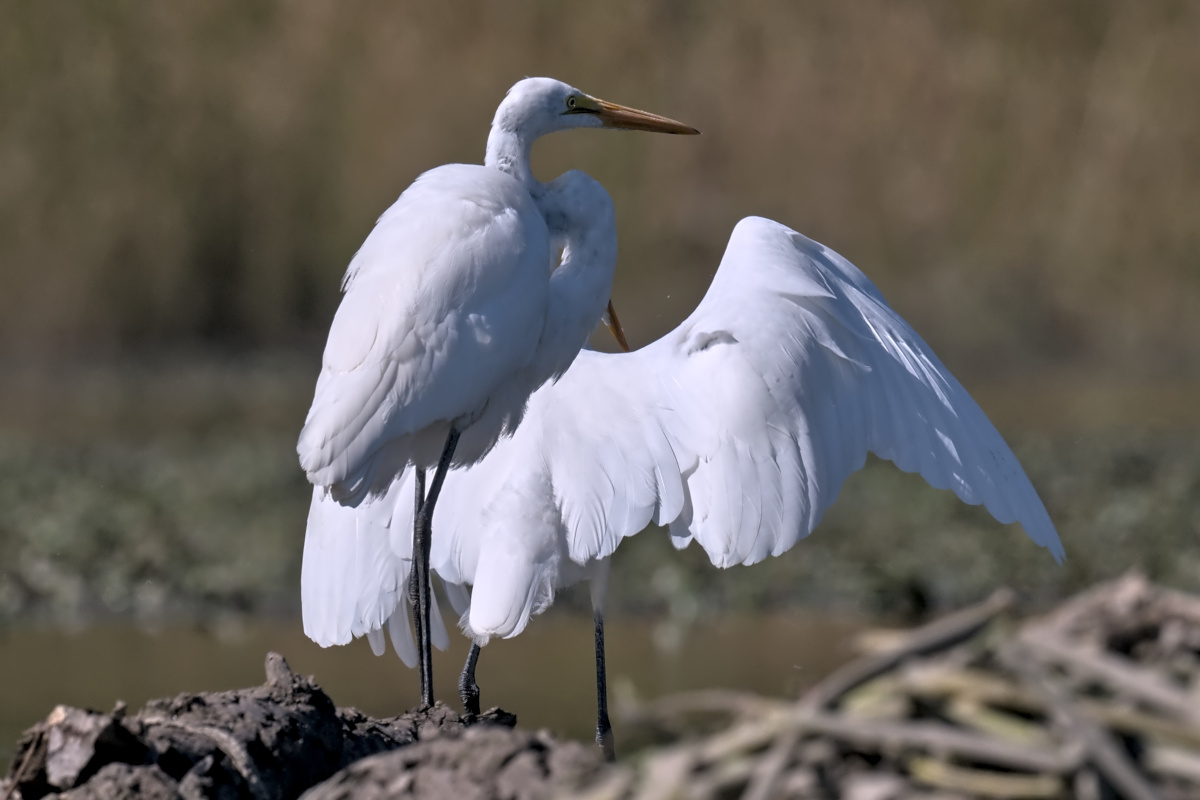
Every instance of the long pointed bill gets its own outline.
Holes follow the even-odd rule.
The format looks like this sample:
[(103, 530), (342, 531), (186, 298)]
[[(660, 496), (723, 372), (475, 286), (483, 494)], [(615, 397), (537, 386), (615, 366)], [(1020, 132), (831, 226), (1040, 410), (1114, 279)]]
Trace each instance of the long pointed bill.
[(595, 103), (596, 109), (586, 109), (600, 117), (603, 127), (630, 130), (689, 135), (695, 135), (700, 133), (697, 129), (666, 117), (638, 110), (595, 98), (588, 98)]
[(630, 349), (612, 303), (610, 299), (607, 307), (607, 311), (605, 317), (605, 323), (614, 336), (623, 352), (629, 353)]

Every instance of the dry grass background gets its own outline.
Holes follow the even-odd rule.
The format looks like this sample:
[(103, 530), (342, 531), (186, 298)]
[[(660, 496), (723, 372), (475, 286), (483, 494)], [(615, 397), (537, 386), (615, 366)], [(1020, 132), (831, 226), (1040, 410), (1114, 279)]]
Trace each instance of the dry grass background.
[(376, 216), (420, 171), (447, 161), (480, 161), (491, 113), (509, 84), (526, 74), (551, 74), (604, 97), (669, 114), (702, 128), (699, 140), (590, 132), (550, 138), (535, 154), (542, 176), (582, 167), (606, 184), (618, 207), (622, 254), (615, 293), (633, 337), (641, 343), (673, 326), (703, 293), (734, 221), (750, 213), (766, 214), (831, 245), (862, 266), (967, 382), (1062, 371), (1104, 379), (1200, 377), (1200, 6), (1189, 2), (745, 2), (500, 3), (466, 0), (443, 3), (239, 0), (81, 4), (55, 0), (9, 0), (0, 14), (0, 355), (34, 363), (184, 345), (317, 347), (336, 303), (339, 275)]
[[(641, 536), (620, 551), (613, 607), (695, 619), (699, 603), (749, 610), (801, 602), (897, 615), (962, 604), (1007, 581), (1042, 603), (1140, 564), (1155, 580), (1194, 591), (1200, 581), (1200, 142), (1200, 3), (1075, 0), (788, 2), (784, 0), (612, 2), (174, 0), (170, 2), (5, 0), (0, 14), (0, 621), (294, 610), (307, 487), (292, 454), (343, 269), (376, 217), (420, 171), (445, 162), (481, 160), (490, 117), (507, 87), (523, 75), (552, 74), (600, 96), (674, 116), (704, 130), (698, 139), (590, 132), (550, 137), (534, 153), (542, 177), (581, 167), (606, 184), (616, 203), (622, 250), (614, 294), (633, 343), (642, 344), (676, 324), (702, 295), (737, 218), (766, 214), (834, 247), (864, 268), (1010, 436), (1059, 527), (1071, 558), (1064, 569), (982, 513), (875, 462), (853, 479), (811, 542), (752, 570), (712, 571), (699, 553), (668, 554), (663, 537)], [(1149, 438), (1125, 430), (1149, 422), (1162, 423)]]

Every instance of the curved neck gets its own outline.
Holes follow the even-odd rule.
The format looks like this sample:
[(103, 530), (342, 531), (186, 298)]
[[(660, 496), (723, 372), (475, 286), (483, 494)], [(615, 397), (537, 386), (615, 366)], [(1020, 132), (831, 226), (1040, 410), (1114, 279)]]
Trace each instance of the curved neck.
[(533, 176), (530, 165), (530, 159), (533, 137), (528, 138), (514, 131), (506, 129), (498, 119), (493, 125), (488, 138), (484, 164), (498, 169), (511, 175), (523, 184), (532, 195), (537, 196), (543, 186)]
[(542, 380), (556, 378), (565, 372), (600, 321), (606, 309), (611, 293), (617, 257), (615, 220), (610, 211), (601, 210), (565, 231), (566, 244), (561, 263), (550, 276), (548, 308), (534, 368)]

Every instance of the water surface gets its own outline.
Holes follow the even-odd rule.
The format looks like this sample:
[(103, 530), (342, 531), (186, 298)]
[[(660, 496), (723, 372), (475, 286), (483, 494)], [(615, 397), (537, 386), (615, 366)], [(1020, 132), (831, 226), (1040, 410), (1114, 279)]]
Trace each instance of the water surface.
[[(108, 711), (120, 699), (136, 711), (147, 699), (187, 692), (226, 690), (262, 683), (264, 654), (271, 649), (282, 653), (296, 672), (313, 676), (338, 706), (356, 706), (374, 717), (396, 715), (417, 703), (417, 677), (390, 652), (376, 658), (362, 639), (348, 646), (322, 649), (304, 637), (298, 621), (256, 622), (220, 631), (181, 626), (152, 633), (129, 626), (99, 626), (76, 632), (48, 629), (12, 629), (0, 635), (0, 762), (7, 762), (20, 731), (46, 715), (58, 703)], [(776, 695), (794, 695), (851, 657), (850, 638), (861, 628), (854, 621), (797, 611), (761, 617), (731, 617), (693, 626), (674, 636), (658, 622), (617, 618), (607, 625), (607, 653), (611, 703), (648, 698), (686, 689), (725, 687)], [(585, 740), (593, 735), (595, 697), (592, 620), (565, 613), (537, 619), (516, 639), (494, 641), (483, 650), (477, 673), (484, 706), (499, 705), (517, 714), (522, 725)], [(434, 653), (437, 696), (457, 707), (457, 675), (467, 651), (467, 640), (453, 632), (450, 651)], [(620, 715), (613, 721), (620, 742)]]

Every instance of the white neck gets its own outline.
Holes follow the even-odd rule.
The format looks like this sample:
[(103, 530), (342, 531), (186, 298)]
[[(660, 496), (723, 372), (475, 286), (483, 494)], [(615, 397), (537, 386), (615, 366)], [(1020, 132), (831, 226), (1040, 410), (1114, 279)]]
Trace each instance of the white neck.
[(543, 187), (534, 177), (531, 170), (530, 159), (533, 138), (524, 136), (517, 132), (506, 129), (498, 118), (493, 124), (488, 138), (484, 165), (498, 169), (511, 175), (523, 184), (532, 195), (536, 197)]
[(548, 310), (533, 370), (541, 380), (556, 378), (565, 372), (602, 318), (610, 298), (617, 257), (615, 215), (611, 200), (601, 186), (581, 172), (571, 171), (544, 187), (544, 195), (537, 201), (544, 213), (553, 238), (562, 238), (566, 243), (561, 263), (550, 276)]
[[(529, 93), (514, 91), (500, 104), (492, 123), (485, 154), (485, 165), (506, 172), (523, 184), (543, 214), (552, 241), (565, 244), (562, 261), (550, 275), (548, 307), (541, 340), (531, 366), (538, 384), (565, 372), (603, 315), (610, 295), (616, 262), (615, 214), (611, 199), (601, 185), (580, 171), (570, 171), (546, 185), (533, 178), (530, 162), (532, 143), (540, 136), (565, 127), (563, 115), (537, 108)], [(584, 116), (570, 119), (572, 128), (585, 125)]]

